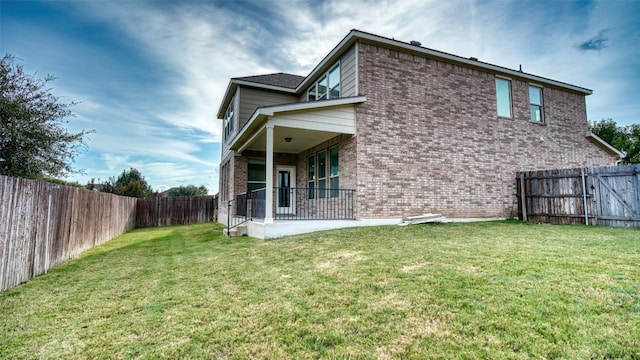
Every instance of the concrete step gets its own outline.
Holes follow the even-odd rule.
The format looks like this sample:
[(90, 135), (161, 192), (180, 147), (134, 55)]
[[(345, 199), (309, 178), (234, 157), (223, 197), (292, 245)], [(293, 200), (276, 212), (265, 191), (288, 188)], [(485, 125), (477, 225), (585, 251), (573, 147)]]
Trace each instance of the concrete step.
[(245, 224), (244, 224), (236, 226), (229, 231), (228, 232), (226, 227), (223, 231), (223, 235), (230, 237), (246, 236), (247, 234), (247, 225)]
[(427, 223), (446, 222), (448, 220), (440, 214), (427, 213), (420, 215), (407, 217), (403, 218), (403, 222), (399, 225), (403, 226)]

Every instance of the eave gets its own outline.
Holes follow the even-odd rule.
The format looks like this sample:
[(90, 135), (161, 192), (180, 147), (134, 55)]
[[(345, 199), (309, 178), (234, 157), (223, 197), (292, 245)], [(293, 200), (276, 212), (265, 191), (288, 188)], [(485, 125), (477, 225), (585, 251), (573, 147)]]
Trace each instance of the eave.
[[(367, 101), (365, 96), (350, 97), (334, 99), (277, 105), (261, 107), (257, 109), (252, 115), (249, 120), (232, 140), (229, 144), (229, 149), (241, 152), (245, 150), (262, 135), (265, 125), (269, 119), (286, 114), (292, 114), (326, 110), (334, 108), (339, 108), (351, 105), (355, 105)], [(342, 133), (351, 134), (355, 134), (355, 119), (353, 119), (353, 124), (332, 124), (293, 122), (289, 119), (285, 120), (274, 120), (274, 124), (277, 126), (306, 131), (310, 131), (323, 132), (329, 134), (338, 134)]]
[(328, 67), (332, 64), (355, 42), (360, 41), (426, 57), (451, 63), (454, 63), (509, 77), (519, 78), (533, 82), (552, 86), (576, 92), (586, 96), (593, 94), (592, 90), (582, 87), (573, 85), (547, 78), (530, 74), (500, 66), (431, 49), (396, 40), (383, 37), (354, 29), (313, 69), (306, 79), (301, 82), (296, 89), (298, 93), (311, 85), (317, 75), (326, 71)]
[(604, 150), (620, 159), (626, 158), (627, 153), (616, 148), (595, 134), (590, 131), (587, 131), (586, 136), (588, 139), (597, 145)]

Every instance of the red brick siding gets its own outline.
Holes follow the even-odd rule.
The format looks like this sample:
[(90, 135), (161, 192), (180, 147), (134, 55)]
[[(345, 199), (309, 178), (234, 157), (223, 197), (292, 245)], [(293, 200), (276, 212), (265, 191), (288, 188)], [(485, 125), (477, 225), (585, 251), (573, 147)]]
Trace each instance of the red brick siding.
[(515, 172), (524, 170), (606, 165), (613, 163), (615, 159), (586, 139), (587, 123), (584, 96), (559, 89), (544, 87), (545, 124), (529, 122), (528, 82), (512, 79), (513, 119), (496, 117), (495, 74), (361, 43), (359, 47), (359, 90), (368, 100), (357, 107), (357, 191), (358, 217), (367, 218), (398, 217), (436, 211), (450, 217), (508, 217), (515, 213)]

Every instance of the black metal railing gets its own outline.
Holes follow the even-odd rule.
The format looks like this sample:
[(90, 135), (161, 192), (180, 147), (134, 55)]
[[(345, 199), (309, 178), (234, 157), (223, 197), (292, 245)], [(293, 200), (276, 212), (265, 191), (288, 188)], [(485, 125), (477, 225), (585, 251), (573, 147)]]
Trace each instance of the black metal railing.
[(300, 220), (351, 220), (355, 219), (355, 189), (321, 189), (276, 187), (273, 192), (274, 200), (274, 217), (277, 219)]
[(227, 217), (227, 234), (230, 234), (230, 230), (250, 220), (249, 214), (248, 203), (248, 198), (247, 193), (242, 193), (237, 195), (235, 199), (228, 200)]
[(266, 210), (266, 188), (261, 188), (251, 192), (251, 218), (261, 219), (265, 218)]
[[(273, 215), (275, 220), (283, 219), (290, 220), (355, 220), (355, 189), (322, 189), (275, 187), (272, 192), (273, 200)], [(235, 199), (228, 201), (228, 232), (235, 227), (253, 219), (264, 219), (266, 215), (266, 188), (253, 190), (250, 194), (240, 193)]]

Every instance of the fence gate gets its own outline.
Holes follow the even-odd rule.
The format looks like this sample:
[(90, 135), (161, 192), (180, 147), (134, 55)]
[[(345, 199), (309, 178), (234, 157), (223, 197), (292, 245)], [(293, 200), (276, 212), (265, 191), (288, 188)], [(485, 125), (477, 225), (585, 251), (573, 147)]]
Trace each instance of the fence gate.
[(613, 226), (617, 226), (640, 227), (640, 172), (638, 167), (626, 167), (595, 168), (591, 176), (591, 188), (593, 191), (594, 200), (596, 204), (596, 220), (598, 225)]
[(517, 176), (516, 183), (519, 217), (524, 220), (536, 221), (548, 223), (578, 223), (596, 225), (623, 227), (640, 227), (640, 165), (626, 165), (628, 166), (599, 167), (580, 169), (562, 169), (539, 171), (520, 172)]

